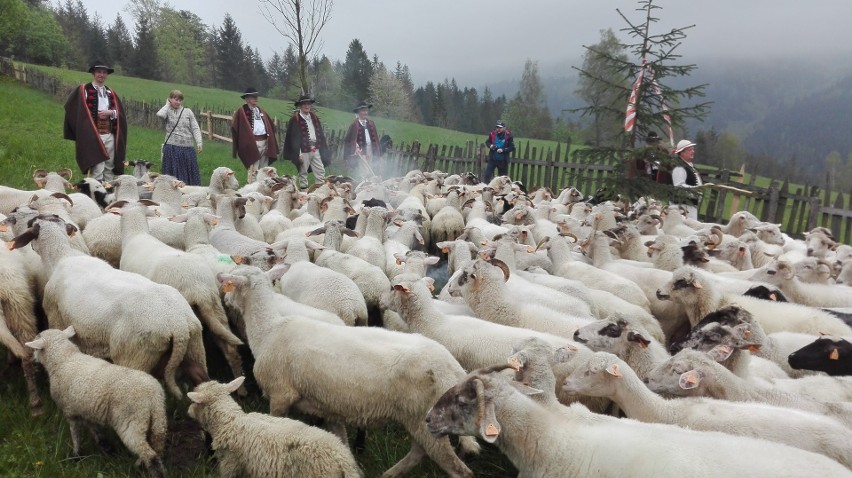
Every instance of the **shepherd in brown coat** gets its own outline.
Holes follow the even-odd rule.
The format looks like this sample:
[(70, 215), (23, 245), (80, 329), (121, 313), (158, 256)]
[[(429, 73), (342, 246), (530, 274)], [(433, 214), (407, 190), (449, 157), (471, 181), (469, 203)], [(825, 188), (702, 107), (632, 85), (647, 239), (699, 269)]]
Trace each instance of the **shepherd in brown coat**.
[(284, 148), (284, 158), (294, 163), (299, 170), (299, 187), (303, 189), (308, 188), (308, 171), (313, 170), (316, 184), (323, 184), (325, 177), (325, 165), (329, 165), (331, 158), (329, 148), (319, 119), (315, 112), (311, 111), (312, 105), (316, 100), (307, 95), (303, 95), (293, 103), (298, 110), (290, 119), (287, 126)]
[(235, 111), (232, 119), (231, 134), (233, 142), (232, 157), (239, 157), (248, 171), (247, 183), (254, 182), (257, 171), (261, 168), (268, 166), (276, 160), (279, 152), (276, 135), (275, 128), (270, 117), (258, 104), (259, 94), (254, 87), (249, 87), (241, 97), (245, 100), (245, 104)]
[(127, 127), (124, 111), (118, 95), (104, 84), (107, 78), (114, 70), (100, 61), (95, 61), (88, 70), (93, 76), (93, 81), (75, 88), (65, 104), (64, 138), (76, 142), (75, 150), (77, 164), (83, 173), (95, 179), (110, 181), (115, 177), (124, 173)]

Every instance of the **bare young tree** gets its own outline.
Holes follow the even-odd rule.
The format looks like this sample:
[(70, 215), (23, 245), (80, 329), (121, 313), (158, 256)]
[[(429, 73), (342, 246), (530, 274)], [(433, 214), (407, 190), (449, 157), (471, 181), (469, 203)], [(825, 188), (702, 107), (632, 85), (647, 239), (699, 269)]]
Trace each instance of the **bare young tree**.
[(260, 0), (261, 13), (268, 22), (286, 39), (296, 46), (298, 55), (299, 73), (299, 81), (303, 92), (307, 94), (311, 91), (308, 72), (310, 55), (321, 47), (319, 36), (322, 29), (330, 19), (333, 6), (333, 0)]

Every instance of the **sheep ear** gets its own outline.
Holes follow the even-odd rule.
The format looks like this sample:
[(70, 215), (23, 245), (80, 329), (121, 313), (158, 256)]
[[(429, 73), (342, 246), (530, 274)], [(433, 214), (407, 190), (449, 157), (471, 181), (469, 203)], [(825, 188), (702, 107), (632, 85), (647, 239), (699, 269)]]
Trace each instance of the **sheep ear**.
[(722, 362), (728, 359), (734, 351), (733, 347), (726, 345), (717, 345), (707, 352), (707, 353), (714, 361), (718, 362)]
[(837, 361), (840, 358), (839, 354), (839, 350), (837, 348), (833, 348), (829, 355), (829, 360)]
[(63, 334), (68, 338), (72, 337), (76, 334), (75, 330), (73, 326), (70, 326), (63, 330)]
[(519, 382), (513, 381), (508, 382), (518, 391), (525, 395), (535, 395), (543, 393), (543, 391), (539, 389), (534, 388)]
[(553, 359), (555, 363), (564, 363), (570, 361), (573, 353), (577, 351), (577, 347), (571, 344), (565, 344), (567, 345), (557, 348), (554, 352)]
[(515, 354), (509, 357), (508, 356), (507, 362), (512, 369), (516, 372), (520, 372), (522, 368), (523, 364), (522, 365), (520, 358), (517, 356), (520, 354)]
[(250, 261), (248, 257), (239, 255), (234, 255), (229, 257), (231, 258), (231, 259), (235, 264), (240, 265), (249, 265)]
[(783, 278), (787, 280), (792, 280), (795, 275), (794, 269), (787, 264), (779, 261), (778, 266), (779, 271), (783, 273)]
[(75, 225), (67, 223), (65, 224), (66, 230), (66, 234), (70, 237), (74, 237), (74, 235), (78, 232), (78, 228)]
[(440, 260), (440, 258), (436, 256), (428, 256), (428, 257), (424, 259), (424, 264), (428, 265), (432, 265), (437, 264)]
[(392, 286), (393, 290), (405, 293), (411, 292), (409, 288), (402, 284), (396, 284)]
[(680, 375), (679, 382), (680, 388), (686, 390), (690, 390), (698, 387), (702, 378), (701, 373), (696, 370), (691, 370)]
[(476, 396), (478, 404), (478, 422), (480, 436), (488, 443), (494, 443), (498, 437), (501, 431), (501, 426), (497, 420), (493, 402), (485, 397), (484, 389), (484, 385), (481, 380), (475, 378), (474, 383), (476, 390)]
[(311, 231), (306, 233), (305, 236), (310, 237), (316, 235), (325, 234), (326, 232), (326, 227), (324, 226)]
[(651, 342), (640, 334), (633, 331), (629, 331), (627, 335), (627, 340), (629, 341), (638, 343), (639, 347), (644, 349), (648, 347)]
[(188, 391), (187, 396), (193, 403), (202, 404), (204, 403), (204, 394), (197, 392), (189, 392)]
[(35, 223), (32, 227), (20, 235), (16, 237), (11, 241), (6, 242), (6, 248), (11, 251), (11, 250), (18, 249), (24, 247), (29, 244), (32, 240), (38, 238), (39, 235), (40, 225)]
[(312, 240), (307, 240), (306, 242), (306, 246), (308, 249), (319, 250), (324, 250), (325, 246), (316, 242)]
[(347, 228), (342, 231), (343, 233), (344, 234), (351, 237), (360, 237), (360, 234), (357, 232)]
[(236, 378), (232, 381), (225, 385), (226, 390), (230, 393), (232, 393), (239, 389), (242, 385), (245, 379), (244, 375)]
[(605, 368), (607, 373), (617, 378), (622, 378), (623, 376), (620, 371), (619, 369), (619, 365), (617, 364), (612, 364)]
[(45, 347), (45, 342), (43, 338), (38, 338), (34, 340), (29, 342), (26, 342), (25, 345), (30, 348), (36, 350), (41, 350)]
[(434, 293), (435, 289), (434, 282), (435, 284), (434, 278), (426, 276), (421, 280), (424, 280), (429, 290)]
[(271, 268), (266, 274), (272, 282), (279, 279), (289, 270), (290, 266), (289, 264), (279, 264)]
[(692, 284), (693, 287), (697, 289), (703, 289), (703, 287), (699, 281), (698, 280), (694, 280)]

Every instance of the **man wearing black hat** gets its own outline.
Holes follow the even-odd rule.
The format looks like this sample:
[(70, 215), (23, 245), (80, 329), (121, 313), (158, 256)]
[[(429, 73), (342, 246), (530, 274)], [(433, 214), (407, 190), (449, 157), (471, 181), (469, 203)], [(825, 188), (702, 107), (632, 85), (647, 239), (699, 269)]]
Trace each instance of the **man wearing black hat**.
[(312, 170), (315, 177), (315, 183), (319, 184), (325, 181), (325, 165), (330, 163), (331, 158), (326, 139), (319, 118), (311, 109), (315, 100), (308, 95), (303, 95), (293, 103), (298, 109), (288, 122), (284, 147), (284, 158), (294, 163), (299, 170), (299, 187), (303, 189), (308, 188), (308, 172)]
[(232, 157), (239, 157), (248, 172), (247, 183), (254, 183), (256, 174), (259, 169), (267, 166), (275, 161), (279, 152), (274, 125), (268, 114), (258, 106), (258, 100), (259, 94), (255, 87), (249, 87), (240, 97), (245, 100), (245, 104), (236, 110), (233, 116), (231, 128), (232, 144)]
[[(374, 161), (380, 157), (381, 153), (379, 139), (375, 123), (367, 117), (369, 108), (373, 106), (364, 101), (354, 108), (353, 112), (357, 115), (355, 119), (350, 125), (344, 137), (344, 158), (348, 168), (354, 174), (359, 170), (359, 166), (364, 166), (358, 156), (360, 154), (366, 161), (370, 168), (374, 170)], [(365, 170), (362, 174), (356, 175), (361, 177), (371, 175), (369, 170)]]
[(88, 71), (93, 75), (93, 82), (81, 85), (72, 92), (65, 104), (64, 138), (75, 141), (76, 160), (82, 172), (88, 176), (101, 181), (110, 181), (116, 176), (123, 174), (126, 146), (127, 126), (124, 111), (117, 94), (104, 84), (107, 78), (114, 70), (99, 60), (92, 63)]
[(512, 133), (505, 128), (505, 124), (503, 120), (498, 120), (496, 124), (496, 129), (490, 132), (485, 144), (490, 149), (484, 178), (485, 185), (491, 181), (495, 169), (497, 169), (498, 174), (503, 176), (508, 175), (509, 154), (514, 150), (514, 141)]

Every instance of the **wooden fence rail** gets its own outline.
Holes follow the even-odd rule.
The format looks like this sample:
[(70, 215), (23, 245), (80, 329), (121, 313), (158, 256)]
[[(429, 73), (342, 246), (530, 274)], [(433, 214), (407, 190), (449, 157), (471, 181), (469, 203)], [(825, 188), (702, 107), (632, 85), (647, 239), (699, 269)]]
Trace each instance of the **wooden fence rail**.
[[(826, 178), (826, 186), (798, 185), (773, 180), (767, 188), (755, 186), (755, 176), (751, 176), (748, 183), (741, 183), (738, 173), (725, 170), (712, 170), (698, 167), (703, 176), (713, 183), (723, 184), (747, 191), (750, 196), (723, 189), (710, 189), (703, 196), (699, 211), (703, 221), (725, 222), (734, 211), (747, 210), (762, 220), (782, 224), (782, 231), (796, 237), (817, 226), (828, 227), (839, 242), (852, 245), (852, 191), (832, 193), (830, 178)], [(571, 151), (570, 143), (546, 151), (519, 141), (509, 165), (509, 176), (523, 182), (528, 188), (548, 187), (555, 191), (572, 185), (588, 196), (601, 188), (612, 184), (615, 174), (614, 164), (624, 160), (626, 152), (618, 151), (602, 159), (590, 159)], [(483, 145), (469, 141), (463, 145), (421, 144), (417, 141), (408, 144), (400, 143), (384, 155), (379, 169), (384, 177), (400, 176), (413, 169), (428, 171), (439, 170), (451, 173), (473, 172), (481, 177), (487, 161), (487, 151)], [(39, 70), (0, 57), (0, 73), (64, 100), (75, 85), (69, 85)], [(206, 105), (191, 105), (193, 111), (199, 112), (200, 126), (208, 139), (230, 142), (231, 111), (216, 110)], [(161, 124), (155, 113), (162, 107), (159, 100), (148, 102), (125, 99), (124, 104), (128, 120), (131, 124), (159, 129)], [(332, 162), (343, 162), (343, 130), (326, 131), (332, 153)], [(277, 127), (279, 144), (283, 144), (283, 128)], [(281, 126), (276, 117), (274, 123)]]

